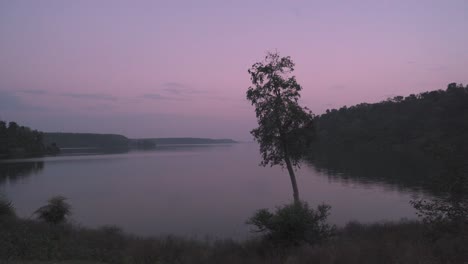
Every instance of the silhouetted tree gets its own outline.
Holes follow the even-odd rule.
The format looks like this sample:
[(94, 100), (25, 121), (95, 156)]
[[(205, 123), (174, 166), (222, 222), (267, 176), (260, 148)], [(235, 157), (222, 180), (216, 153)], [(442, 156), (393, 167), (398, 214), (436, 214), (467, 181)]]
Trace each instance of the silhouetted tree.
[(43, 134), (36, 130), (32, 130), (28, 127), (18, 125), (16, 122), (9, 122), (8, 125), (3, 121), (0, 120), (0, 159), (3, 158), (19, 157), (32, 156), (42, 155), (46, 153), (46, 149), (43, 142)]
[(66, 201), (65, 203), (66, 198), (61, 196), (56, 196), (49, 199), (48, 204), (39, 208), (35, 213), (38, 217), (40, 219), (46, 222), (53, 224), (59, 224), (65, 222), (67, 217), (71, 214), (71, 207)]
[(308, 204), (303, 202), (286, 205), (281, 207), (277, 207), (275, 212), (271, 212), (267, 209), (259, 209), (246, 223), (252, 225), (256, 228), (253, 232), (262, 233), (265, 239), (270, 241), (283, 247), (300, 245), (304, 243), (313, 244), (318, 243), (330, 237), (335, 232), (335, 226), (330, 225), (326, 222), (331, 206), (323, 204), (318, 206), (316, 210), (310, 208)]
[(259, 144), (262, 157), (261, 166), (272, 165), (270, 166), (278, 165), (282, 166), (286, 165), (290, 178), (293, 190), (293, 195), (295, 203), (299, 202), (299, 193), (294, 171), (294, 167), (299, 165), (304, 151), (312, 140), (312, 136), (314, 132), (313, 125), (313, 114), (306, 108), (301, 107), (298, 102), (302, 88), (297, 82), (295, 76), (289, 76), (294, 70), (294, 64), (290, 57), (282, 57), (277, 53), (268, 53), (264, 62), (256, 62), (248, 71), (251, 77), (252, 86), (248, 88), (247, 94), (247, 98), (255, 108), (256, 115), (259, 127), (252, 130), (251, 133)]

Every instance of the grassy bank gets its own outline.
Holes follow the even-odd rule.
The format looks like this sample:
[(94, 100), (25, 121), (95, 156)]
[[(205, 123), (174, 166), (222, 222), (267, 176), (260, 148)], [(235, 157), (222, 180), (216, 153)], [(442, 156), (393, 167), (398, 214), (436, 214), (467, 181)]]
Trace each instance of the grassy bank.
[(115, 227), (105, 227), (98, 229), (89, 229), (66, 224), (54, 226), (43, 222), (13, 218), (2, 218), (0, 222), (0, 260), (9, 263), (29, 263), (26, 261), (82, 261), (82, 263), (248, 263), (465, 263), (468, 259), (468, 251), (466, 247), (468, 240), (466, 234), (447, 235), (435, 240), (431, 240), (422, 224), (418, 222), (409, 222), (387, 223), (367, 225), (352, 223), (338, 230), (333, 238), (319, 245), (290, 248), (279, 248), (258, 239), (237, 242), (232, 240), (202, 241), (170, 236), (166, 237), (144, 238), (125, 234)]

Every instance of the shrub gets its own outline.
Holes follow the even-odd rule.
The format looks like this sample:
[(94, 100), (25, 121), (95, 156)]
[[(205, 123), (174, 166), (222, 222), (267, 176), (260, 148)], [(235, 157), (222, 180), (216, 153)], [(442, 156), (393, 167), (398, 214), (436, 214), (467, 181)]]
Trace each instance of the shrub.
[(66, 198), (61, 196), (56, 196), (49, 199), (48, 204), (42, 207), (35, 211), (39, 219), (52, 224), (59, 224), (65, 222), (67, 217), (71, 214), (71, 207), (66, 201), (65, 203)]
[(0, 196), (0, 217), (13, 217), (16, 215), (15, 212), (14, 208), (12, 205), (12, 203), (3, 197)]
[(468, 200), (462, 201), (452, 201), (448, 199), (440, 198), (434, 198), (431, 200), (414, 200), (410, 202), (417, 211), (417, 215), (421, 218), (428, 233), (427, 233), (434, 241), (442, 238), (446, 236), (468, 236)]
[(316, 210), (310, 208), (308, 204), (304, 202), (300, 202), (278, 207), (273, 214), (267, 209), (259, 209), (247, 222), (247, 224), (254, 225), (257, 229), (252, 231), (264, 234), (263, 238), (274, 243), (284, 246), (295, 246), (306, 243), (309, 244), (316, 244), (328, 238), (334, 233), (335, 227), (326, 223), (331, 206), (323, 204), (318, 206)]

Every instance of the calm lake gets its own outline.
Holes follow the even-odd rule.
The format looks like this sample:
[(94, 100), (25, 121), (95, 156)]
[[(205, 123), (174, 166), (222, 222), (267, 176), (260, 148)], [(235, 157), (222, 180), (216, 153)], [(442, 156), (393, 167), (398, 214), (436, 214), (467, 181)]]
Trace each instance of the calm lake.
[[(181, 146), (164, 147), (153, 151), (98, 155), (64, 156), (12, 161), (0, 163), (0, 192), (6, 195), (13, 203), (19, 216), (28, 218), (53, 195), (64, 195), (73, 207), (73, 222), (89, 227), (117, 225), (127, 232), (142, 235), (154, 235), (173, 234), (201, 238), (222, 238), (226, 237), (241, 238), (249, 234), (245, 221), (257, 209), (275, 207), (292, 201), (292, 192), (288, 172), (278, 167), (259, 167), (260, 158), (257, 145), (251, 142), (229, 145)], [(338, 225), (343, 225), (352, 220), (367, 222), (416, 218), (415, 213), (409, 203), (410, 199), (424, 195), (420, 191), (381, 181), (354, 180), (346, 175), (317, 168), (312, 165), (303, 165), (297, 174), (301, 198), (314, 206), (320, 203), (326, 203), (332, 206), (330, 221)], [(390, 169), (397, 164), (387, 164)]]

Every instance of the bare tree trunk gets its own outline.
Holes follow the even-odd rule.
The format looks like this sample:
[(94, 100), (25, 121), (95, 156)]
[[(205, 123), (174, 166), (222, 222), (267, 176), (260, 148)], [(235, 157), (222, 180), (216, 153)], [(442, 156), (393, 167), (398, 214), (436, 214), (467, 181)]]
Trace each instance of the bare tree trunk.
[(293, 190), (294, 203), (297, 204), (300, 202), (299, 195), (299, 191), (297, 185), (295, 174), (291, 162), (288, 155), (287, 157), (286, 155), (285, 160), (286, 164), (289, 174)]
[(300, 201), (299, 196), (299, 191), (297, 185), (296, 179), (293, 167), (289, 156), (288, 143), (285, 136), (281, 130), (280, 131), (280, 135), (284, 154), (284, 158), (289, 174), (293, 190), (293, 194), (294, 202), (295, 204), (299, 204)]

